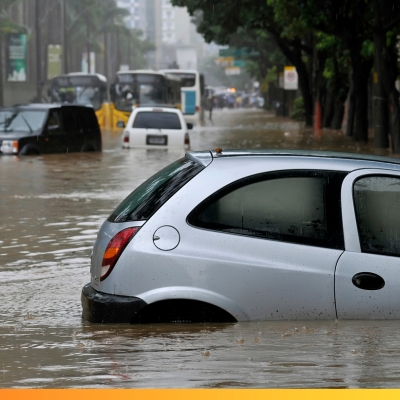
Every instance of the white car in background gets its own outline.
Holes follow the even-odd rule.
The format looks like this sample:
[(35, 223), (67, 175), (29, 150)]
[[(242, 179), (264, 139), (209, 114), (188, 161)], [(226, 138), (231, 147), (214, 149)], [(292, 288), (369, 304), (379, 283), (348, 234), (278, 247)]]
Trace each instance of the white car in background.
[(122, 148), (163, 148), (180, 148), (188, 150), (190, 146), (190, 142), (188, 130), (192, 129), (193, 125), (185, 122), (182, 112), (177, 108), (161, 106), (163, 107), (156, 106), (152, 107), (138, 107), (133, 110), (125, 127), (121, 120), (117, 125), (124, 128), (122, 136)]

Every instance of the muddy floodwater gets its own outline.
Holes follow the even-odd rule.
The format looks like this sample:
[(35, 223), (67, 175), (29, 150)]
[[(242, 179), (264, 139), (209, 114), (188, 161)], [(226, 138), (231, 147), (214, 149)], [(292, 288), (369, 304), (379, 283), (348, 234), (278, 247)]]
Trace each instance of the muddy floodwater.
[[(139, 184), (155, 172), (183, 155), (184, 151), (121, 150), (119, 132), (103, 132), (103, 153), (63, 154), (28, 157), (0, 156), (0, 294), (0, 388), (315, 388), (345, 388), (400, 387), (400, 321), (299, 321), (216, 324), (94, 325), (81, 320), (80, 292), (83, 286), (90, 281), (89, 258), (98, 228), (118, 203)], [(323, 132), (317, 135), (294, 122), (277, 118), (260, 110), (217, 110), (212, 121), (191, 131), (191, 146), (193, 150), (224, 148), (308, 148), (354, 152), (373, 153), (373, 147), (356, 143), (339, 132)]]

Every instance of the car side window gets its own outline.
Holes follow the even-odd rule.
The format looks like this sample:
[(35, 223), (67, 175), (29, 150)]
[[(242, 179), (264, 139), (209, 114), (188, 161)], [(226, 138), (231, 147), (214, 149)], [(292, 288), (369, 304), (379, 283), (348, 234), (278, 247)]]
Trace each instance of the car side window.
[(198, 227), (223, 232), (316, 246), (343, 249), (344, 245), (340, 201), (340, 188), (345, 174), (340, 172), (286, 171), (287, 172), (262, 174), (244, 179), (227, 186), (207, 199), (192, 211), (188, 217), (188, 223)]
[(382, 254), (394, 256), (400, 256), (400, 235), (399, 231), (400, 221), (400, 178), (387, 176), (367, 176), (357, 180), (354, 185), (354, 200), (358, 230), (360, 241), (361, 251), (367, 253)]
[(47, 133), (50, 134), (57, 134), (61, 133), (62, 128), (61, 123), (61, 116), (59, 110), (50, 110), (49, 115), (46, 126)]

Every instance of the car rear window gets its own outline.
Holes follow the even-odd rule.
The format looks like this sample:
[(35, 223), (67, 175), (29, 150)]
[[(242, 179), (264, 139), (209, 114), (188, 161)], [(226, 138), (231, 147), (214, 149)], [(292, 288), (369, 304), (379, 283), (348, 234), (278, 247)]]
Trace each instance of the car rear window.
[(122, 222), (144, 220), (148, 219), (170, 198), (181, 188), (203, 169), (206, 167), (184, 157), (176, 161), (163, 169), (154, 175), (134, 190), (113, 212), (108, 219), (109, 222)]
[(180, 120), (178, 114), (170, 112), (156, 111), (150, 111), (146, 112), (138, 112), (133, 123), (132, 127), (135, 128), (163, 129), (181, 129), (181, 125)]

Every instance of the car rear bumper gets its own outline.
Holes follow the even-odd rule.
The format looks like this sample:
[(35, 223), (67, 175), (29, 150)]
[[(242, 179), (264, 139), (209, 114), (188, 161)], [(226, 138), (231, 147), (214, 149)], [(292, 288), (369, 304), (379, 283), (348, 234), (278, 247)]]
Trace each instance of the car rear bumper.
[(89, 283), (83, 287), (81, 297), (83, 311), (82, 312), (82, 319), (94, 323), (129, 323), (133, 321), (138, 311), (147, 305), (147, 303), (136, 297), (120, 296), (108, 294), (96, 291)]

